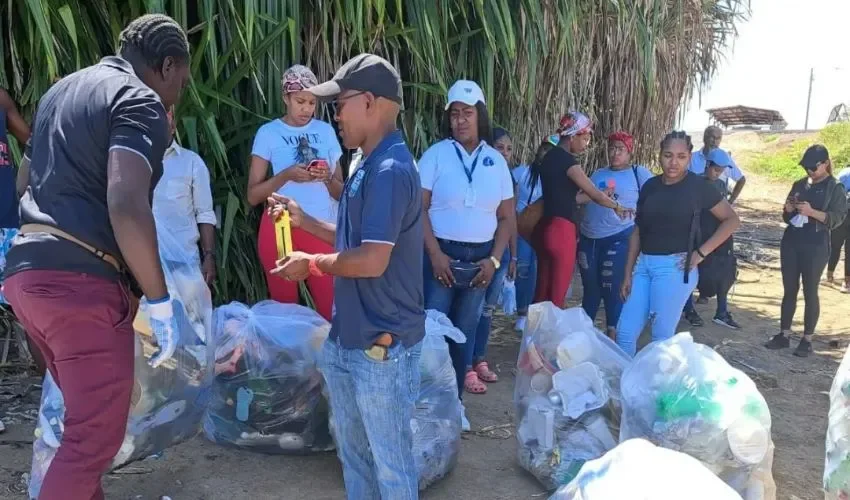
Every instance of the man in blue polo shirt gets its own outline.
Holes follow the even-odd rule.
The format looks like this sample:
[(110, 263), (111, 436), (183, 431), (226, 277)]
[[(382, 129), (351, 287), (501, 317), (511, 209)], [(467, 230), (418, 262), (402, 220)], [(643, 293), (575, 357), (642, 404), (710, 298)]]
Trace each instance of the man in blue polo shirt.
[[(720, 148), (723, 135), (723, 131), (717, 126), (710, 126), (705, 129), (703, 139), (703, 148), (693, 153), (691, 159), (689, 166), (689, 170), (698, 175), (703, 175), (706, 169), (709, 154), (712, 150)], [(733, 160), (731, 165), (727, 170), (720, 178), (728, 187), (729, 179), (735, 184), (731, 193), (728, 197), (728, 201), (733, 205), (740, 195), (746, 182), (746, 178), (743, 173)]]
[(375, 55), (362, 54), (347, 62), (330, 81), (307, 90), (321, 98), (336, 98), (336, 118), (344, 145), (350, 149), (361, 148), (364, 160), (347, 181), (340, 202), (336, 227), (305, 215), (293, 201), (276, 195), (270, 200), (273, 218), (286, 206), (294, 224), (335, 245), (336, 254), (312, 255), (296, 252), (280, 262), (273, 272), (291, 281), (328, 273), (335, 276), (334, 291), (335, 308), (330, 336), (324, 347), (321, 366), (329, 391), (332, 416), (348, 499), (412, 500), (418, 498), (418, 476), (412, 453), (413, 442), (410, 424), (419, 385), (419, 360), (425, 329), (423, 285), (423, 231), (420, 180), (414, 160), (395, 124), (402, 101), (400, 75), (387, 61)]

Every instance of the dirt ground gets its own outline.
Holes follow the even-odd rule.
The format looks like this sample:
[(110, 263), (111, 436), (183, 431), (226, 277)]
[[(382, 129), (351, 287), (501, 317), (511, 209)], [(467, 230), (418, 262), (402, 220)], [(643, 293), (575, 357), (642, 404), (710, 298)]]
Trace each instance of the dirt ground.
[[(731, 310), (743, 328), (736, 332), (711, 324), (714, 302), (697, 306), (707, 325), (692, 332), (697, 340), (715, 347), (729, 362), (751, 375), (768, 401), (773, 417), (773, 436), (776, 446), (774, 473), (781, 499), (822, 499), (821, 485), (830, 383), (846, 346), (850, 325), (846, 317), (850, 296), (839, 294), (837, 286), (825, 285), (821, 288), (821, 315), (814, 355), (804, 360), (791, 355), (791, 351), (769, 352), (760, 345), (778, 330), (779, 306), (782, 292), (778, 263), (778, 243), (782, 228), (779, 215), (787, 186), (772, 184), (751, 176), (738, 209), (745, 223), (737, 238), (737, 250), (742, 259), (740, 278), (731, 301)], [(165, 494), (174, 499), (209, 500), (243, 498), (261, 499), (316, 500), (344, 498), (339, 465), (334, 454), (306, 457), (267, 456), (216, 447), (200, 437), (166, 452), (161, 458), (144, 461), (105, 479), (107, 497), (118, 499), (156, 499)], [(543, 488), (517, 465), (512, 423), (513, 370), (519, 345), (507, 318), (499, 318), (491, 341), (490, 359), (502, 377), (484, 396), (467, 395), (468, 414), (475, 431), (465, 436), (459, 464), (453, 473), (423, 494), (424, 499), (496, 500), (546, 498)], [(30, 445), (38, 396), (38, 379), (8, 378), (0, 383), (0, 415), (9, 429), (0, 436), (0, 499), (24, 499), (23, 475), (29, 471)], [(796, 317), (802, 321), (802, 300)], [(829, 347), (832, 340), (839, 347)], [(681, 331), (689, 328), (682, 322)]]

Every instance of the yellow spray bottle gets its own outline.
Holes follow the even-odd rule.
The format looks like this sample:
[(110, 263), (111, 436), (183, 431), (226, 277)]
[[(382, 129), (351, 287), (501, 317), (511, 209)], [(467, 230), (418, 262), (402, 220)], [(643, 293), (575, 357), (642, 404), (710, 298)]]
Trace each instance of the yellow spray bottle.
[(275, 228), (277, 252), (278, 259), (282, 259), (288, 256), (292, 251), (291, 220), (289, 211), (285, 208), (275, 221)]

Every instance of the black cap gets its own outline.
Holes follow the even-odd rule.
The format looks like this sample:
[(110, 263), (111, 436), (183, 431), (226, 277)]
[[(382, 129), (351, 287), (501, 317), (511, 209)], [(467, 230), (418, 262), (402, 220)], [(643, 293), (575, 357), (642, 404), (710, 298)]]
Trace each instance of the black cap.
[(373, 54), (363, 53), (351, 59), (340, 68), (331, 80), (309, 88), (305, 89), (320, 98), (330, 98), (335, 97), (345, 90), (354, 90), (372, 93), (374, 96), (388, 99), (402, 105), (402, 97), (401, 79), (396, 69), (385, 59)]
[(799, 164), (808, 170), (815, 170), (819, 164), (829, 160), (829, 154), (827, 148), (821, 144), (817, 144), (809, 147), (805, 152)]

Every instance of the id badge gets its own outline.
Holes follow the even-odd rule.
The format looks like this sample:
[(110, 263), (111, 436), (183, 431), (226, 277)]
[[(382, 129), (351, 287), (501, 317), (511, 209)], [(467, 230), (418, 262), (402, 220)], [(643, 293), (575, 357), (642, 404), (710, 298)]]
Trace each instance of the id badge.
[(474, 207), (476, 202), (476, 194), (474, 189), (470, 185), (467, 189), (465, 198), (464, 202), (464, 206), (468, 208), (470, 207)]

